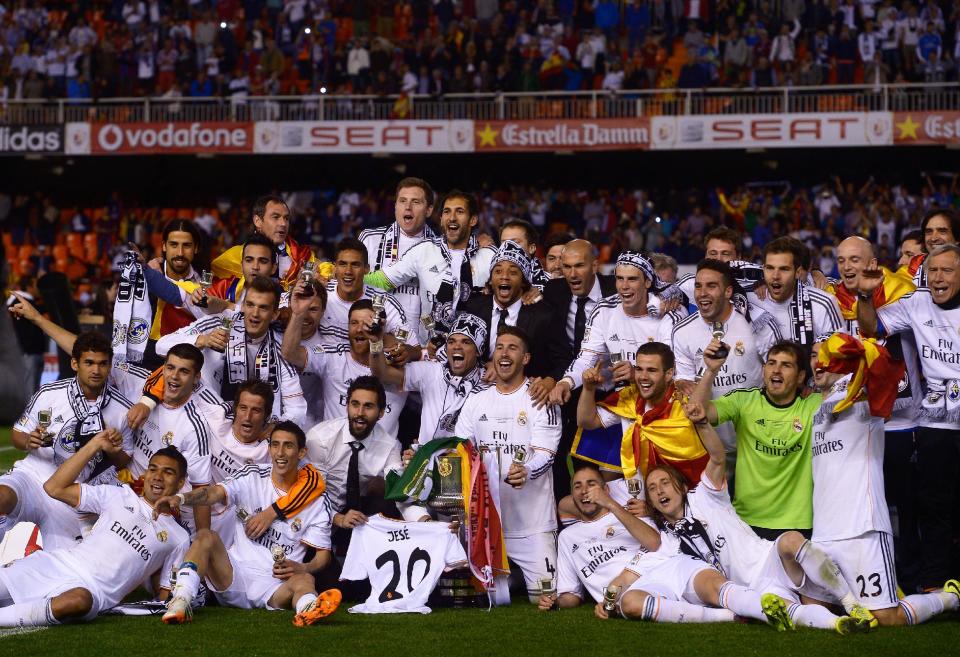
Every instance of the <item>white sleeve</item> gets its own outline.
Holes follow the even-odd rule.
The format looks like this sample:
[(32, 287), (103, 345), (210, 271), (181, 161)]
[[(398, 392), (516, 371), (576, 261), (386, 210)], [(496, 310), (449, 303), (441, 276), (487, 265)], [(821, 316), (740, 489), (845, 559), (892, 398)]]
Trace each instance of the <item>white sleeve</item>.
[(300, 542), (312, 548), (330, 550), (332, 545), (331, 540), (331, 533), (332, 513), (328, 499), (325, 494), (323, 494), (312, 504), (320, 504), (322, 509), (315, 520), (306, 528)]
[(429, 375), (434, 363), (433, 361), (415, 361), (406, 364), (404, 367), (404, 381), (403, 390), (407, 392), (421, 392), (430, 379)]
[(188, 464), (188, 481), (193, 485), (205, 485), (212, 482), (211, 463), (208, 444), (208, 439), (205, 426), (202, 430), (192, 432), (193, 439), (181, 443), (180, 449)]
[(582, 386), (582, 378), (584, 371), (594, 366), (608, 351), (605, 341), (606, 331), (603, 320), (596, 321), (601, 315), (602, 308), (598, 305), (593, 311), (587, 321), (585, 332), (586, 337), (576, 358), (572, 361), (565, 374), (573, 380), (575, 389)]
[(549, 404), (539, 409), (533, 409), (531, 437), (530, 446), (545, 451), (551, 454), (556, 454), (561, 435), (561, 412), (559, 406)]
[(80, 496), (79, 501), (75, 508), (79, 512), (101, 515), (108, 504), (114, 496), (122, 493), (120, 487), (109, 485), (96, 485), (80, 484)]
[(308, 408), (300, 382), (299, 374), (286, 361), (281, 359), (280, 365), (281, 401), (281, 420), (291, 420), (299, 426), (303, 426), (307, 413)]
[(388, 295), (386, 299), (385, 311), (386, 313), (385, 331), (395, 335), (397, 329), (404, 328), (408, 330), (408, 336), (405, 344), (412, 345), (419, 345), (414, 327), (410, 325), (404, 312), (401, 306), (392, 295)]
[(771, 314), (760, 311), (760, 315), (754, 316), (751, 322), (751, 327), (753, 331), (756, 349), (761, 361), (765, 362), (769, 351), (773, 346), (782, 340), (779, 326)]
[(365, 551), (363, 544), (364, 536), (367, 530), (366, 526), (361, 526), (353, 529), (340, 577), (341, 580), (363, 580), (369, 577), (366, 565)]
[(686, 310), (679, 309), (669, 313), (660, 320), (656, 340), (662, 344), (671, 345), (673, 330), (677, 322), (686, 316)]
[(165, 357), (171, 348), (178, 344), (190, 344), (195, 346), (199, 336), (211, 332), (220, 326), (220, 316), (212, 316), (197, 320), (192, 323), (162, 337), (157, 341), (155, 349), (158, 356)]
[(465, 401), (458, 416), (454, 431), (454, 435), (458, 437), (467, 439), (476, 444), (476, 431), (474, 413), (473, 407), (476, 405), (473, 402), (476, 397), (475, 395), (469, 395)]
[(122, 360), (115, 361), (111, 369), (109, 381), (119, 390), (121, 394), (129, 400), (138, 400), (143, 394), (143, 387), (147, 379), (152, 372), (136, 365), (134, 365)]
[(608, 428), (617, 425), (621, 425), (622, 418), (608, 409), (597, 406), (597, 413), (604, 428)]
[(675, 357), (675, 379), (679, 380), (696, 381), (697, 365), (689, 349), (690, 345), (677, 342), (675, 330), (671, 330), (671, 337), (670, 341)]
[(558, 547), (557, 562), (556, 589), (559, 596), (565, 593), (574, 594), (582, 600), (584, 597), (584, 590), (568, 551), (568, 547), (562, 537)]
[(911, 330), (913, 320), (911, 316), (915, 311), (916, 305), (914, 301), (917, 295), (915, 292), (908, 294), (893, 302), (883, 306), (877, 309), (878, 318), (886, 334), (889, 335), (906, 331)]
[(214, 485), (219, 486), (224, 489), (227, 499), (225, 505), (244, 506), (243, 501), (248, 497), (249, 489), (247, 485), (252, 475), (247, 474), (253, 472), (258, 476), (257, 470), (250, 468), (244, 468), (233, 475)]
[(306, 349), (306, 361), (303, 372), (320, 376), (323, 376), (327, 365), (330, 361), (331, 356), (321, 347), (319, 348), (315, 347)]
[(44, 391), (37, 391), (31, 398), (23, 412), (13, 427), (14, 430), (24, 433), (30, 433), (38, 427), (36, 415), (34, 409), (38, 400)]
[(398, 261), (397, 259), (381, 270), (393, 286), (395, 288), (400, 286), (418, 277), (419, 272), (420, 256), (426, 253), (424, 244), (431, 244), (428, 242), (421, 242), (411, 247)]
[(823, 334), (829, 333), (831, 334), (842, 330), (844, 325), (842, 316), (838, 302), (835, 296), (831, 294), (824, 294), (820, 297), (825, 301), (823, 323), (818, 329), (818, 333)]

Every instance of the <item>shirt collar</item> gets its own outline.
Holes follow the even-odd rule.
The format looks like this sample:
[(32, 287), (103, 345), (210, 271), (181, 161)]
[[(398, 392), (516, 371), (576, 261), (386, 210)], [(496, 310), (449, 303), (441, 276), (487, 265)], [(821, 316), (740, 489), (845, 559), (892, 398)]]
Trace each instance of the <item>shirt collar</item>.
[[(519, 310), (522, 306), (522, 296), (505, 309), (509, 318), (518, 318)], [(504, 310), (504, 309), (495, 298), (494, 300), (494, 309), (500, 311)]]

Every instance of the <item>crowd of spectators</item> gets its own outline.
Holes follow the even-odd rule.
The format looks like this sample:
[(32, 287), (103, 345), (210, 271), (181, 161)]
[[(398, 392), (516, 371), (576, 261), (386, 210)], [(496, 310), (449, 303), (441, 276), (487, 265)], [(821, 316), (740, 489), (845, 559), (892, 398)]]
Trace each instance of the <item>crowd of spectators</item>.
[[(861, 235), (876, 244), (881, 265), (896, 263), (896, 244), (904, 233), (919, 226), (921, 215), (932, 207), (960, 207), (958, 175), (946, 172), (925, 172), (915, 183), (832, 179), (811, 187), (792, 186), (789, 182), (752, 182), (732, 188), (662, 189), (545, 189), (541, 187), (521, 186), (480, 189), (480, 232), (493, 237), (504, 222), (516, 218), (528, 220), (539, 230), (542, 246), (555, 232), (584, 236), (599, 246), (601, 262), (612, 263), (623, 249), (664, 253), (682, 264), (696, 263), (703, 257), (702, 238), (712, 228), (724, 224), (744, 232), (743, 256), (757, 261), (764, 246), (777, 236), (790, 234), (807, 244), (817, 259), (813, 264), (829, 276), (836, 274), (835, 246), (844, 236)], [(0, 194), (0, 222), (5, 250), (14, 276), (29, 276), (48, 271), (64, 271), (72, 281), (110, 280), (112, 259), (128, 241), (137, 244), (145, 254), (159, 254), (160, 228), (172, 217), (193, 218), (219, 253), (231, 244), (224, 240), (244, 241), (250, 224), (252, 198), (217, 199), (212, 206), (176, 208), (148, 206), (114, 193), (100, 207), (77, 207), (40, 193), (19, 195)], [(392, 189), (350, 189), (286, 192), (293, 219), (292, 236), (314, 248), (320, 257), (331, 255), (334, 243), (363, 229), (388, 224), (393, 220)], [(76, 285), (81, 305), (94, 303), (95, 286)]]
[(322, 93), (390, 95), (549, 90), (734, 87), (953, 80), (960, 60), (960, 0), (928, 0), (920, 5), (907, 0), (770, 0), (697, 2), (682, 0), (277, 0), (89, 0), (74, 2), (18, 0), (0, 3), (0, 100), (149, 96), (230, 97), (237, 102), (251, 95)]

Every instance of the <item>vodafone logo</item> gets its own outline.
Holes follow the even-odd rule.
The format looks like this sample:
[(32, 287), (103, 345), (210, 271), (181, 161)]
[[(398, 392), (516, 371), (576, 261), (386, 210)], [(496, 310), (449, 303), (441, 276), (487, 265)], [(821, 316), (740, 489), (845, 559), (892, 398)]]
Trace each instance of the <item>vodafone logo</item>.
[(207, 153), (252, 152), (252, 126), (246, 123), (195, 123), (141, 124), (107, 124), (95, 127), (92, 143), (94, 153)]

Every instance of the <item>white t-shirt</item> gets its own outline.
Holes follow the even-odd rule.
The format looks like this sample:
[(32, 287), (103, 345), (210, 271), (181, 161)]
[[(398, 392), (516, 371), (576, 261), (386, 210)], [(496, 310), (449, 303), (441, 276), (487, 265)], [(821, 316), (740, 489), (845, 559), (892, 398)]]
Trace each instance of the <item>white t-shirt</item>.
[(614, 514), (609, 512), (600, 518), (578, 522), (561, 531), (558, 538), (557, 579), (557, 594), (571, 593), (585, 600), (585, 590), (596, 601), (601, 601), (603, 588), (619, 575), (637, 553), (646, 551)]
[[(537, 409), (529, 395), (529, 379), (516, 390), (507, 394), (500, 393), (495, 385), (479, 386), (467, 397), (456, 424), (455, 435), (470, 439), (483, 454), (484, 463), (490, 477), (498, 477), (502, 483), (510, 468), (513, 456), (518, 450), (524, 450), (528, 462), (534, 450), (541, 450), (553, 458), (557, 451), (561, 430), (559, 407), (550, 405)], [(553, 486), (552, 469), (549, 465), (530, 473), (524, 485), (518, 489), (504, 483), (499, 484), (500, 512), (505, 538), (517, 538), (555, 530), (557, 526)]]
[(202, 389), (197, 393), (195, 400), (210, 428), (210, 440), (209, 447), (211, 462), (212, 481), (216, 483), (233, 476), (244, 467), (251, 464), (266, 465), (270, 463), (267, 440), (260, 440), (250, 443), (244, 443), (238, 440), (233, 431), (233, 416), (229, 414), (229, 406), (210, 389)]
[[(38, 412), (50, 409), (52, 421), (46, 431), (54, 436), (54, 441), (65, 446), (73, 441), (76, 424), (76, 418), (69, 399), (71, 384), (75, 379), (71, 378), (54, 382), (41, 386), (28, 403), (23, 413), (14, 426), (15, 430), (25, 433), (30, 433), (38, 427)], [(123, 450), (128, 454), (133, 454), (133, 435), (127, 423), (126, 416), (131, 404), (115, 386), (108, 384), (104, 391), (105, 396), (101, 410), (103, 428), (114, 428), (119, 430), (123, 438)], [(14, 464), (15, 469), (28, 472), (36, 477), (38, 481), (45, 482), (53, 473), (58, 465), (55, 460), (54, 447), (50, 446), (32, 450)]]
[[(266, 532), (256, 540), (248, 538), (240, 521), (236, 521), (236, 533), (233, 545), (230, 549), (241, 561), (262, 564), (264, 572), (272, 572), (273, 560), (271, 551), (276, 544), (282, 547), (289, 561), (303, 562), (307, 547), (318, 549), (331, 549), (330, 539), (332, 515), (326, 495), (322, 495), (298, 512), (296, 516), (283, 520), (275, 519)], [(288, 493), (275, 485), (272, 479), (272, 465), (250, 464), (220, 484), (227, 493), (227, 502), (248, 515), (253, 515), (270, 506), (273, 502)]]
[[(302, 427), (305, 431), (324, 420), (324, 379), (304, 369), (299, 376), (300, 383), (307, 406), (307, 412), (305, 422)], [(309, 338), (301, 341), (301, 345), (308, 353), (317, 348), (322, 348), (323, 338), (318, 332)]]
[[(342, 300), (337, 292), (337, 280), (331, 280), (327, 285), (327, 303), (318, 330), (321, 337), (321, 343), (330, 346), (336, 346), (340, 344), (349, 344), (349, 310), (353, 303)], [(392, 294), (381, 292), (369, 286), (365, 286), (362, 298), (372, 300), (375, 294), (384, 294), (385, 311), (386, 315), (385, 332), (393, 334), (399, 328), (405, 328), (410, 332), (405, 344), (418, 345), (417, 334), (400, 304)]]
[[(324, 407), (323, 416), (325, 421), (347, 416), (347, 391), (354, 380), (360, 376), (372, 375), (370, 368), (356, 361), (348, 345), (340, 345), (335, 347), (316, 346), (307, 352), (307, 361), (303, 372), (317, 375), (322, 382)], [(389, 435), (396, 436), (398, 430), (400, 413), (406, 401), (407, 391), (398, 391), (392, 386), (385, 386), (387, 406), (383, 417), (378, 423)]]
[(813, 500), (814, 517), (813, 526), (813, 540), (829, 541), (856, 537), (870, 531), (893, 533), (885, 497), (883, 465), (885, 436), (884, 419), (871, 416), (868, 401), (859, 401), (835, 418), (831, 411), (845, 396), (852, 374), (836, 382), (825, 395), (821, 408), (814, 417), (812, 452), (812, 467), (814, 483)]
[[(733, 390), (763, 386), (763, 366), (768, 350), (781, 339), (775, 323), (756, 316), (752, 324), (740, 313), (733, 311), (723, 324), (724, 334), (723, 340), (730, 348), (730, 353), (713, 382), (713, 397), (717, 398)], [(703, 351), (713, 338), (712, 323), (705, 322), (697, 312), (676, 324), (671, 337), (671, 342), (676, 362), (675, 379), (698, 382), (704, 371)], [(736, 451), (736, 438), (732, 423), (727, 422), (717, 426), (717, 431), (728, 452)]]
[(467, 396), (472, 389), (472, 385), (466, 382), (461, 389), (461, 378), (453, 377), (456, 387), (447, 383), (443, 371), (446, 365), (435, 361), (414, 361), (406, 364), (404, 368), (404, 387), (407, 392), (420, 392), (422, 403), (420, 430), (417, 442), (422, 445), (436, 438), (451, 437), (456, 435), (454, 431), (459, 413)]
[(466, 555), (456, 535), (451, 533), (446, 523), (436, 522), (412, 522), (392, 520), (379, 514), (370, 518), (366, 524), (353, 529), (341, 576), (343, 580), (370, 580), (371, 594), (365, 602), (348, 609), (352, 613), (431, 613), (426, 603), (444, 570), (466, 564)]
[[(811, 286), (807, 287), (813, 319), (813, 335), (831, 334), (843, 330), (843, 320), (836, 298), (832, 295), (824, 291)], [(794, 320), (792, 314), (793, 298), (780, 302), (776, 302), (769, 293), (764, 300), (760, 300), (754, 292), (748, 292), (748, 299), (751, 306), (751, 316), (761, 310), (772, 315), (778, 326), (783, 339), (794, 339)]]
[(672, 311), (663, 317), (659, 317), (659, 298), (650, 296), (646, 314), (642, 316), (630, 316), (625, 312), (619, 295), (613, 295), (603, 299), (595, 305), (587, 320), (580, 352), (576, 359), (572, 362), (565, 375), (573, 379), (575, 388), (581, 386), (583, 372), (602, 359), (608, 363), (603, 369), (609, 374), (608, 356), (613, 353), (618, 353), (629, 362), (635, 362), (637, 347), (648, 342), (661, 342), (668, 345), (674, 325), (686, 314), (685, 310)]
[(91, 584), (102, 597), (102, 609), (113, 607), (155, 572), (160, 572), (160, 588), (172, 589), (169, 579), (175, 568), (181, 563), (189, 545), (189, 534), (171, 515), (162, 514), (154, 521), (152, 506), (127, 486), (90, 486), (83, 484), (80, 491), (80, 501), (76, 508), (80, 512), (95, 514), (99, 517), (91, 532), (77, 546), (55, 553), (58, 558)]
[[(397, 227), (396, 222), (387, 226), (365, 230), (360, 233), (359, 239), (366, 247), (371, 270), (375, 271), (386, 267), (391, 263), (399, 259), (412, 247), (425, 239), (425, 230), (421, 230), (417, 236), (410, 237)], [(418, 280), (414, 279), (394, 289), (392, 294), (402, 307), (409, 322), (419, 329), (420, 309), (419, 284)], [(395, 232), (399, 235), (398, 243), (388, 248)], [(422, 343), (426, 340), (424, 336)]]

